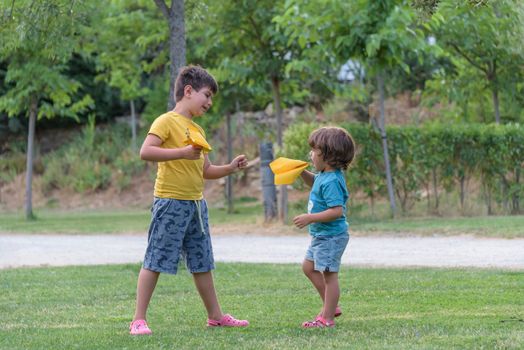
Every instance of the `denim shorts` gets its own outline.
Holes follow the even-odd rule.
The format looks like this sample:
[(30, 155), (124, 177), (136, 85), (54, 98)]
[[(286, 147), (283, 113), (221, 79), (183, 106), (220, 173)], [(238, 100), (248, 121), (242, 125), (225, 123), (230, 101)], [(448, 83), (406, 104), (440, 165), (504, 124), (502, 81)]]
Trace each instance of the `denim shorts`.
[(215, 268), (208, 222), (208, 210), (205, 200), (183, 200), (159, 198), (155, 198), (152, 209), (152, 218), (149, 230), (147, 247), (144, 259), (143, 267), (148, 270), (173, 274), (177, 273), (180, 256), (184, 257), (188, 271), (192, 273), (207, 272)]
[(314, 262), (314, 270), (324, 272), (338, 272), (341, 264), (341, 258), (349, 241), (349, 234), (345, 231), (344, 233), (335, 235), (317, 236), (312, 237), (311, 243), (306, 253), (305, 259)]

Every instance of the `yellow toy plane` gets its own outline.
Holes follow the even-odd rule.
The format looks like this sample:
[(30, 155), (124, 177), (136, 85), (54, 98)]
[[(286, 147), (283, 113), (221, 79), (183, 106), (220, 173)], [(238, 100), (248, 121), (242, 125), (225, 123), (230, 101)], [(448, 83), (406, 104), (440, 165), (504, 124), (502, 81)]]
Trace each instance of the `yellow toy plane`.
[(185, 142), (186, 144), (195, 146), (203, 149), (204, 151), (209, 152), (213, 149), (212, 148), (201, 134), (200, 132), (196, 131), (196, 130), (192, 132), (188, 129), (187, 128), (186, 133), (187, 138)]
[(269, 164), (272, 171), (275, 175), (274, 181), (276, 185), (281, 185), (292, 184), (296, 179), (309, 164), (303, 161), (280, 157), (275, 160)]

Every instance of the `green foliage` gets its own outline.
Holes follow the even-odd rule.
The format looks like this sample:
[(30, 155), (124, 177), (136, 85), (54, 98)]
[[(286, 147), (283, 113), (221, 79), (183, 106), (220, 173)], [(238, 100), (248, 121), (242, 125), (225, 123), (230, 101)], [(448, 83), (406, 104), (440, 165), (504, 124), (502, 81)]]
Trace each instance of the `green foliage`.
[(169, 81), (167, 77), (161, 76), (153, 77), (149, 80), (150, 87), (147, 94), (145, 98), (147, 102), (146, 106), (142, 114), (142, 119), (148, 128), (157, 117), (166, 112), (166, 101), (169, 95)]
[(357, 152), (356, 157), (348, 172), (348, 186), (362, 190), (371, 201), (372, 206), (375, 200), (386, 194), (386, 185), (384, 181), (384, 170), (382, 149), (380, 148), (381, 140), (379, 131), (370, 127), (362, 127), (362, 124), (355, 124), (347, 125), (346, 123), (345, 127), (353, 137), (357, 147)]
[(112, 177), (112, 183), (118, 190), (122, 190), (129, 186), (132, 178), (136, 175), (140, 174), (145, 168), (145, 162), (138, 157), (136, 153), (133, 152), (129, 149), (125, 149), (122, 154), (118, 156), (113, 164), (114, 169), (115, 172)]
[(91, 42), (86, 45), (86, 51), (91, 52), (95, 59), (99, 73), (97, 79), (104, 80), (111, 86), (120, 89), (122, 99), (128, 101), (137, 99), (146, 95), (148, 91), (143, 82), (148, 46), (141, 44), (145, 41), (143, 37), (147, 35), (153, 30), (159, 30), (159, 27), (151, 27), (159, 24), (155, 16), (158, 12), (152, 2), (144, 3), (142, 7), (141, 4), (117, 1), (110, 1), (107, 7), (102, 11), (104, 15), (93, 19), (98, 22), (88, 31)]
[(2, 182), (7, 183), (11, 181), (19, 174), (25, 171), (26, 165), (26, 156), (25, 154), (26, 144), (20, 141), (11, 141), (7, 146), (5, 151), (1, 154), (0, 159), (0, 185)]
[[(502, 212), (517, 213), (521, 211), (520, 202), (524, 195), (524, 184), (521, 177), (524, 155), (524, 128), (519, 125), (453, 125), (431, 124), (423, 127), (407, 126), (400, 127), (392, 126), (387, 128), (389, 151), (396, 195), (406, 213), (416, 201), (421, 200), (421, 191), (430, 187), (433, 174), (437, 177), (437, 183), (445, 189), (459, 188), (463, 192), (460, 186), (472, 179), (481, 183), (489, 214), (491, 205), (495, 203), (502, 207)], [(384, 168), (381, 146), (380, 134), (369, 125), (348, 123), (341, 125), (353, 135), (358, 150), (355, 162), (347, 173), (347, 178), (352, 191), (363, 192), (372, 200), (383, 195), (385, 186), (383, 178)], [(307, 141), (310, 132), (318, 126), (317, 124), (296, 124), (288, 129), (285, 134), (285, 147), (282, 154), (288, 157), (306, 160), (306, 156), (309, 149)]]
[(319, 125), (315, 123), (297, 123), (290, 126), (286, 131), (284, 135), (284, 149), (276, 156), (283, 156), (295, 159), (304, 160), (309, 160), (309, 154), (310, 150), (309, 146), (307, 142), (312, 131), (319, 127)]
[[(40, 96), (44, 97), (38, 108), (38, 118), (51, 118), (57, 115), (76, 118), (78, 114), (88, 109), (94, 102), (90, 96), (86, 95), (77, 101), (73, 101), (73, 96), (79, 91), (80, 85), (78, 82), (66, 78), (59, 72), (64, 70), (66, 66), (60, 65), (51, 66), (46, 63), (42, 64), (38, 62), (23, 62), (25, 63), (14, 62), (9, 65), (9, 69), (5, 79), (7, 83), (13, 83), (14, 85), (5, 95), (0, 97), (0, 110), (6, 111), (10, 116), (14, 116), (22, 114), (28, 110), (29, 101), (34, 97)], [(40, 79), (35, 79), (36, 75)]]
[(515, 0), (486, 1), (479, 5), (471, 1), (441, 0), (438, 5), (437, 11), (431, 16), (431, 20), (427, 22), (426, 27), (436, 39), (436, 44), (446, 50), (442, 53), (451, 60), (454, 67), (447, 70), (445, 75), (437, 73), (433, 87), (434, 93), (455, 103), (464, 116), (477, 116), (471, 108), (476, 108), (480, 113), (485, 107), (486, 102), (490, 105), (488, 111), (490, 115), (488, 121), (515, 121), (522, 120), (522, 112), (523, 100), (519, 97), (521, 88), (520, 83), (523, 78), (521, 66), (524, 59), (524, 31), (521, 24), (524, 18), (524, 7), (521, 1)]
[(23, 114), (27, 111), (32, 102), (40, 102), (38, 106), (38, 117), (68, 116), (73, 117), (91, 107), (94, 102), (89, 95), (82, 95), (79, 90), (80, 84), (65, 75), (66, 64), (76, 50), (78, 37), (74, 34), (80, 27), (83, 19), (81, 15), (85, 5), (72, 6), (70, 2), (62, 0), (60, 1), (43, 1), (39, 2), (19, 1), (13, 2), (9, 10), (3, 9), (2, 24), (0, 31), (2, 38), (0, 45), (0, 61), (7, 61), (7, 72), (5, 80), (8, 85), (7, 93), (0, 97), (0, 111), (6, 111), (10, 117)]
[(407, 2), (403, 0), (387, 1), (362, 1), (347, 2), (348, 12), (353, 14), (348, 20), (343, 16), (333, 16), (336, 20), (334, 27), (336, 31), (334, 36), (335, 44), (338, 54), (345, 58), (350, 57), (359, 58), (366, 62), (369, 70), (375, 72), (399, 65), (408, 73), (409, 68), (405, 61), (407, 54), (411, 52), (415, 53), (429, 49), (424, 40), (424, 32), (417, 26), (415, 14)]
[(7, 183), (11, 181), (19, 174), (25, 171), (26, 163), (26, 157), (24, 153), (16, 152), (18, 153), (13, 153), (8, 156), (4, 156), (0, 157), (0, 185), (2, 182)]
[(121, 125), (106, 129), (97, 129), (94, 124), (94, 119), (92, 118), (77, 140), (63, 146), (58, 150), (44, 157), (45, 169), (43, 176), (43, 185), (46, 190), (57, 188), (67, 188), (80, 193), (87, 191), (93, 191), (106, 188), (111, 184), (120, 190), (129, 185), (132, 177), (144, 169), (145, 163), (139, 159), (137, 154), (133, 154), (129, 149), (130, 143), (127, 127)]
[(88, 155), (91, 153), (85, 153), (84, 147), (73, 147), (67, 150), (60, 150), (55, 154), (44, 158), (47, 165), (43, 177), (43, 184), (45, 189), (49, 190), (53, 188), (68, 188), (78, 192), (92, 191), (98, 189), (103, 189), (109, 184), (111, 173), (108, 165), (102, 163), (97, 159), (93, 159)]
[[(314, 106), (321, 110), (321, 104), (334, 94), (325, 81), (336, 81), (337, 66), (331, 64), (331, 60), (316, 59), (316, 66), (308, 65), (310, 59), (302, 55), (304, 47), (291, 38), (281, 25), (273, 20), (285, 10), (285, 2), (263, 1), (227, 1), (207, 1), (208, 9), (200, 25), (200, 29), (189, 34), (190, 44), (193, 40), (195, 59), (205, 60), (221, 86), (221, 91), (216, 99), (219, 114), (238, 110), (262, 110), (273, 100), (277, 90), (283, 105), (300, 104)], [(275, 133), (273, 129), (265, 127), (265, 133)], [(321, 75), (317, 66), (325, 68)], [(266, 135), (270, 138), (274, 135)]]

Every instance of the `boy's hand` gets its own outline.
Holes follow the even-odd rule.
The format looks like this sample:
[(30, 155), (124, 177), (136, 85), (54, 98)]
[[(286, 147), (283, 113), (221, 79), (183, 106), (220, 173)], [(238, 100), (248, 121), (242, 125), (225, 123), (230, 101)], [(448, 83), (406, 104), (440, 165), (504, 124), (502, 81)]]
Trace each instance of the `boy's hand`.
[(244, 155), (240, 155), (236, 157), (235, 157), (230, 164), (230, 166), (233, 172), (236, 172), (237, 170), (246, 168), (247, 164), (248, 164), (247, 157)]
[(182, 148), (182, 149), (184, 152), (184, 159), (192, 160), (196, 160), (200, 159), (202, 148), (197, 147), (192, 145), (188, 145), (188, 146)]
[(296, 216), (293, 220), (293, 222), (297, 228), (301, 229), (308, 225), (312, 223), (311, 217), (310, 214), (303, 214)]

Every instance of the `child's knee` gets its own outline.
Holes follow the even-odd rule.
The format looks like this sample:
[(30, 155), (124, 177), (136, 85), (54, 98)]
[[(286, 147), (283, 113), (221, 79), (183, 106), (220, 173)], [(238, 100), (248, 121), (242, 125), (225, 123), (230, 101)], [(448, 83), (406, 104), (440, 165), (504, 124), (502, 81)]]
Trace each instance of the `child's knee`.
[(330, 272), (324, 271), (326, 272), (323, 272), (325, 282), (328, 283), (337, 283), (338, 281), (338, 272)]
[(302, 269), (305, 275), (311, 275), (313, 272), (314, 274), (314, 264), (312, 261), (306, 260), (305, 260), (302, 265)]

